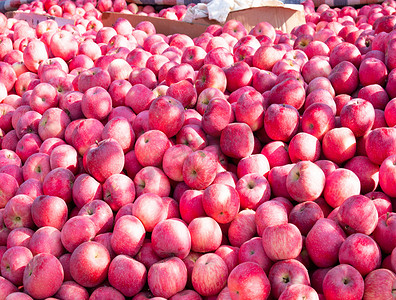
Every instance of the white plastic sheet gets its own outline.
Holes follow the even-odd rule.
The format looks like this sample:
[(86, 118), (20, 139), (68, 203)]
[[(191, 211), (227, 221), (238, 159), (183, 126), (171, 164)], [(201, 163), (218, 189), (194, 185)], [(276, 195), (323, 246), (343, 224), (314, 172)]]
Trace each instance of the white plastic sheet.
[(187, 22), (191, 22), (195, 19), (208, 17), (211, 20), (215, 20), (221, 23), (225, 23), (228, 15), (231, 11), (235, 11), (248, 8), (264, 6), (269, 2), (273, 2), (274, 1), (262, 0), (211, 0), (207, 4), (201, 3), (189, 8), (183, 20)]

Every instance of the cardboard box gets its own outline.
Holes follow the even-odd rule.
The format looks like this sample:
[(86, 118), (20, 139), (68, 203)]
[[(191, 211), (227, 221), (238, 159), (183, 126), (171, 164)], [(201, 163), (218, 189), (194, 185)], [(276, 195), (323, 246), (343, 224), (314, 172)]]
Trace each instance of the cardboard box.
[(50, 19), (55, 20), (59, 27), (63, 26), (67, 24), (71, 24), (74, 25), (75, 21), (72, 19), (63, 18), (59, 17), (55, 17), (50, 15), (45, 15), (29, 13), (18, 12), (16, 11), (12, 11), (6, 13), (7, 18), (14, 18), (20, 20), (24, 20), (28, 22), (31, 27), (36, 28), (37, 24), (43, 21)]
[[(237, 20), (243, 23), (246, 29), (249, 31), (257, 24), (263, 21), (266, 21), (270, 23), (277, 29), (290, 33), (293, 28), (305, 23), (305, 18), (302, 5), (285, 5), (279, 1), (275, 1), (266, 6), (254, 8), (252, 8), (231, 12), (228, 16), (227, 21), (233, 19)], [(190, 23), (165, 19), (163, 18), (117, 13), (106, 12), (102, 14), (102, 21), (105, 26), (112, 26), (118, 18), (125, 18), (134, 26), (143, 21), (150, 21), (155, 27), (158, 33), (169, 35), (177, 33), (185, 34), (193, 38), (198, 36), (204, 32), (209, 25), (214, 24), (220, 24), (216, 21), (213, 21), (206, 18), (197, 19)]]

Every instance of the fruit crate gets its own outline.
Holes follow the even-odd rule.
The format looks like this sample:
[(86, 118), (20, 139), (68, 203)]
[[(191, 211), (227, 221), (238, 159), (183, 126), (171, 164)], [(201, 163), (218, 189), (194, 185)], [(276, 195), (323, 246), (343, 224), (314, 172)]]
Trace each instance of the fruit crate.
[[(245, 9), (231, 12), (228, 16), (226, 21), (233, 19), (241, 22), (249, 32), (258, 22), (267, 21), (277, 29), (290, 33), (293, 28), (297, 26), (305, 23), (304, 11), (302, 5), (287, 5), (277, 1), (269, 1), (267, 6)], [(143, 21), (150, 21), (155, 27), (158, 33), (169, 35), (176, 33), (182, 33), (194, 38), (203, 33), (209, 25), (215, 24), (219, 24), (218, 22), (204, 18), (197, 19), (190, 23), (155, 17), (107, 12), (102, 13), (102, 21), (104, 26), (112, 26), (118, 18), (126, 18), (134, 27), (139, 23)]]
[(33, 0), (7, 0), (5, 1), (0, 1), (0, 12), (4, 12), (2, 13), (9, 11), (16, 10), (23, 4), (27, 4), (33, 2)]
[(56, 21), (59, 27), (63, 26), (67, 24), (74, 24), (74, 20), (66, 18), (56, 17), (49, 15), (45, 15), (29, 13), (19, 12), (14, 11), (10, 11), (6, 13), (7, 18), (14, 18), (20, 20), (24, 20), (28, 22), (28, 24), (34, 28), (36, 28), (37, 24), (41, 22), (42, 21), (48, 20), (50, 19)]

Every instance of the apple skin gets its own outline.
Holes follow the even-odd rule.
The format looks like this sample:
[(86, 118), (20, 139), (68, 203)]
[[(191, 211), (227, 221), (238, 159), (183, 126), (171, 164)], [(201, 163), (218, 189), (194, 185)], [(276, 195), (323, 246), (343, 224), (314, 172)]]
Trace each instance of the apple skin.
[(72, 199), (72, 188), (75, 178), (74, 174), (70, 170), (60, 167), (58, 167), (49, 172), (45, 177), (43, 181), (43, 190), (44, 194), (48, 195), (55, 196), (62, 198), (66, 203), (70, 203)]
[(183, 164), (183, 179), (186, 184), (191, 188), (201, 190), (206, 188), (212, 183), (215, 178), (216, 174), (217, 165), (215, 157), (212, 153), (204, 150), (199, 150), (189, 154), (186, 158)]
[(234, 120), (234, 115), (231, 104), (226, 100), (220, 97), (216, 97), (211, 99), (207, 105), (203, 114), (201, 123), (202, 127), (206, 134), (216, 137), (220, 136), (223, 129)]
[(325, 77), (327, 78), (331, 73), (332, 69), (328, 60), (321, 56), (317, 56), (319, 57), (314, 57), (308, 61), (303, 65), (301, 73), (305, 81), (305, 82), (309, 83), (313, 80), (318, 77)]
[(294, 164), (288, 164), (284, 165), (272, 168), (268, 174), (268, 180), (270, 184), (271, 188), (272, 194), (277, 197), (283, 197), (289, 199), (291, 199), (290, 195), (287, 190), (286, 181), (287, 183), (287, 177), (290, 171), (294, 166)]
[(58, 104), (58, 93), (56, 89), (51, 85), (47, 83), (39, 83), (33, 90), (31, 96), (29, 103), (29, 104), (32, 108), (34, 110), (42, 114), (48, 109), (52, 107), (56, 107)]
[(373, 239), (377, 242), (383, 252), (389, 255), (395, 247), (395, 243), (393, 237), (394, 236), (393, 229), (395, 226), (396, 214), (392, 212), (384, 214), (379, 217), (377, 226), (374, 231), (372, 235)]
[[(222, 241), (222, 232), (220, 227), (218, 223), (213, 219), (209, 217), (198, 217), (191, 221), (188, 227), (191, 237), (191, 250), (195, 252), (200, 252), (204, 253), (213, 251), (217, 250), (220, 246)], [(210, 232), (207, 230), (211, 228)]]
[(186, 289), (180, 292), (179, 292), (170, 298), (170, 300), (184, 300), (182, 299), (191, 300), (198, 300), (202, 299), (200, 295), (196, 292), (192, 290), (191, 290)]
[(395, 179), (395, 175), (394, 166), (396, 159), (396, 155), (389, 155), (381, 164), (379, 170), (379, 183), (381, 188), (384, 193), (390, 197), (395, 197), (396, 195), (394, 191), (393, 191), (391, 187)]
[(78, 246), (73, 252), (70, 258), (70, 272), (73, 279), (79, 284), (85, 287), (92, 287), (96, 286), (104, 281), (107, 276), (110, 263), (110, 256), (108, 250), (102, 244), (95, 242), (89, 241), (91, 242), (85, 242)]
[(150, 130), (144, 133), (137, 139), (134, 147), (135, 149), (136, 158), (143, 167), (148, 166), (160, 166), (163, 160), (163, 157), (166, 151), (171, 145), (170, 141), (164, 132), (154, 129), (156, 130)]
[(0, 260), (0, 264), (1, 272), (3, 277), (11, 282), (19, 287), (23, 282), (23, 274), (25, 269), (27, 265), (33, 257), (33, 255), (29, 249), (25, 247), (21, 246), (16, 246), (8, 249), (4, 252)]
[(22, 162), (26, 162), (31, 155), (37, 153), (42, 143), (40, 137), (35, 133), (28, 133), (24, 135), (23, 135), (16, 145), (16, 149), (15, 151), (17, 155), (21, 158)]
[(386, 80), (388, 73), (386, 66), (381, 60), (374, 58), (368, 58), (363, 60), (359, 68), (359, 76), (360, 82), (363, 86), (367, 86), (373, 84), (378, 84), (382, 86), (383, 86)]
[(391, 200), (387, 195), (382, 192), (374, 192), (376, 191), (365, 194), (365, 195), (371, 199), (376, 207), (378, 214), (379, 218), (380, 217), (384, 214), (392, 212), (392, 204)]
[(365, 146), (368, 158), (374, 163), (380, 166), (384, 160), (389, 156), (396, 154), (396, 129), (392, 127), (383, 127), (374, 129), (368, 134), (367, 141)]
[(223, 153), (228, 156), (235, 158), (242, 158), (251, 155), (253, 152), (254, 142), (253, 133), (251, 129), (248, 125), (244, 123), (237, 123), (228, 124), (223, 130), (220, 137), (220, 146)]
[(72, 281), (64, 281), (61, 286), (57, 292), (54, 296), (54, 297), (68, 299), (71, 297), (78, 297), (83, 300), (88, 300), (89, 298), (89, 294), (87, 290), (85, 288), (78, 284)]
[(202, 205), (204, 210), (209, 217), (211, 217), (216, 221), (221, 224), (225, 224), (231, 222), (235, 217), (239, 211), (240, 207), (240, 198), (238, 193), (235, 188), (224, 184), (212, 184), (205, 189), (203, 194), (202, 201)]
[(132, 214), (140, 220), (144, 226), (147, 232), (152, 232), (156, 225), (160, 222), (166, 219), (166, 213), (164, 205), (161, 197), (155, 194), (151, 193), (146, 193), (141, 195), (134, 201), (134, 205), (132, 207)]
[(108, 251), (109, 251), (110, 257), (112, 260), (116, 255), (111, 246), (111, 240), (112, 232), (106, 232), (108, 233), (104, 233), (96, 235), (93, 241), (98, 242), (105, 246)]
[(278, 299), (283, 300), (301, 297), (301, 298), (309, 300), (318, 300), (320, 299), (317, 292), (311, 287), (307, 285), (301, 284), (293, 284), (289, 286), (288, 286), (282, 293)]
[(227, 89), (230, 93), (236, 90), (241, 87), (251, 85), (252, 81), (253, 74), (249, 66), (246, 62), (240, 61), (242, 62), (237, 62), (234, 64), (230, 66), (226, 67), (224, 71), (227, 79)]
[(135, 259), (141, 263), (148, 269), (155, 263), (161, 260), (161, 256), (160, 258), (154, 251), (151, 240), (146, 238), (141, 248), (138, 253), (135, 257)]
[(51, 168), (52, 170), (58, 168), (58, 167), (62, 167), (69, 170), (75, 175), (77, 174), (78, 170), (78, 154), (76, 150), (70, 145), (64, 144), (53, 148), (53, 150), (47, 155), (50, 155), (50, 162)]
[(338, 219), (339, 223), (344, 229), (348, 233), (361, 233), (369, 235), (374, 231), (378, 223), (378, 213), (374, 204), (368, 197), (361, 195), (355, 195), (348, 198), (340, 205), (338, 213)]
[[(327, 203), (334, 208), (340, 206), (345, 200), (351, 196), (358, 195), (360, 194), (360, 181), (356, 174), (349, 170), (343, 168), (339, 168), (331, 173), (326, 179), (326, 182), (324, 190), (324, 197)], [(343, 186), (342, 190), (339, 186)]]
[(31, 239), (31, 237), (34, 233), (35, 232), (31, 229), (22, 227), (21, 228), (17, 228), (11, 231), (8, 229), (3, 227), (5, 226), (3, 224), (2, 234), (6, 233), (8, 235), (3, 243), (5, 246), (6, 244), (8, 249), (15, 246), (19, 246), (28, 247)]
[[(138, 84), (134, 85), (130, 88), (125, 96), (125, 105), (129, 107), (137, 114), (149, 108), (152, 102), (155, 98), (153, 91), (152, 91), (148, 88), (142, 84)], [(136, 100), (139, 99), (139, 101)]]
[(381, 250), (377, 244), (371, 237), (361, 233), (356, 233), (347, 237), (343, 244), (341, 246), (339, 250), (339, 260), (340, 264), (349, 264), (356, 268), (362, 276), (365, 276), (374, 270), (379, 268), (381, 265)]
[[(96, 234), (96, 228), (94, 222), (90, 219), (84, 216), (76, 216), (69, 219), (64, 225), (61, 231), (61, 239), (62, 243), (66, 250), (71, 253), (81, 244), (94, 238)], [(77, 230), (80, 228), (84, 228), (84, 230)]]
[(381, 127), (386, 127), (386, 125), (390, 127), (392, 127), (396, 125), (396, 121), (395, 121), (393, 113), (395, 109), (395, 104), (396, 100), (394, 98), (387, 103), (385, 107), (384, 112), (386, 123), (387, 124)]
[(162, 163), (162, 167), (166, 175), (171, 179), (179, 182), (183, 181), (183, 173), (182, 171), (184, 162), (188, 155), (194, 151), (187, 145), (178, 144), (168, 148), (165, 152), (163, 158)]
[(286, 181), (286, 187), (290, 196), (296, 201), (299, 202), (312, 201), (318, 198), (322, 193), (325, 186), (325, 182), (326, 180), (324, 172), (315, 164), (309, 161), (300, 161), (294, 165), (287, 176)]
[(87, 151), (85, 155), (86, 167), (87, 171), (97, 180), (100, 182), (103, 182), (112, 175), (120, 173), (123, 169), (125, 160), (124, 155), (122, 148), (116, 140), (112, 139), (107, 139), (102, 141), (95, 145)]
[(275, 63), (284, 57), (285, 51), (283, 50), (279, 47), (276, 46), (278, 45), (272, 46), (263, 45), (259, 48), (258, 48), (253, 57), (253, 66), (263, 70), (266, 70), (271, 71)]
[(344, 232), (339, 225), (338, 225), (332, 220), (323, 218), (318, 220), (309, 232), (306, 238), (306, 246), (309, 256), (315, 265), (321, 268), (332, 267), (337, 263), (338, 259), (338, 255), (339, 249), (346, 238), (346, 236)]
[(341, 127), (329, 130), (324, 136), (322, 142), (322, 150), (325, 157), (330, 160), (340, 165), (344, 162), (350, 159), (355, 155), (356, 151), (356, 139), (354, 134), (352, 130), (346, 127)]
[(238, 257), (239, 249), (240, 248), (227, 245), (221, 245), (214, 253), (218, 255), (223, 259), (227, 266), (229, 274), (238, 264)]
[(120, 291), (124, 295), (128, 297), (132, 297), (138, 293), (142, 290), (146, 282), (147, 278), (147, 271), (144, 265), (132, 258), (125, 255), (117, 255), (111, 262), (109, 268), (108, 275), (109, 283), (115, 288)]
[(99, 87), (93, 87), (86, 90), (83, 96), (81, 103), (81, 108), (83, 113), (86, 118), (93, 118), (99, 120), (104, 120), (108, 115), (111, 111), (112, 107), (112, 102), (110, 94), (103, 87), (97, 86)]
[(267, 144), (262, 148), (261, 153), (262, 154), (267, 158), (270, 166), (270, 169), (274, 167), (280, 166), (291, 163), (290, 157), (288, 153), (288, 146), (285, 142), (279, 141), (272, 141)]
[(305, 101), (306, 95), (305, 90), (298, 80), (290, 78), (279, 83), (272, 88), (269, 94), (269, 104), (286, 104), (290, 105), (294, 107), (298, 110), (302, 107)]
[(369, 101), (357, 98), (350, 101), (343, 107), (340, 113), (340, 119), (342, 127), (348, 127), (354, 133), (355, 137), (359, 137), (363, 136), (370, 131), (374, 123), (375, 115), (374, 107)]
[[(22, 292), (13, 292), (10, 294), (7, 294), (9, 295), (5, 298), (8, 300), (32, 300), (33, 298), (29, 296), (29, 295)], [(8, 291), (6, 292), (8, 293)]]
[(195, 263), (192, 273), (192, 284), (194, 288), (200, 295), (205, 296), (212, 296), (216, 295), (226, 286), (227, 282), (228, 273), (228, 269), (226, 264), (221, 257), (216, 254), (212, 253), (207, 253), (198, 258), (198, 259)]
[(230, 272), (229, 277), (227, 281), (227, 287), (228, 287), (231, 299), (240, 299), (241, 297), (244, 299), (266, 299), (269, 297), (271, 289), (270, 283), (264, 271), (260, 267), (259, 265), (253, 262), (245, 262), (240, 264)]
[(143, 244), (146, 232), (142, 223), (137, 217), (130, 215), (124, 215), (117, 220), (114, 226), (113, 233), (111, 237), (111, 246), (116, 254), (121, 254), (128, 255), (132, 257), (136, 255), (139, 251)]
[(57, 138), (64, 138), (64, 133), (67, 126), (71, 121), (68, 115), (64, 111), (59, 108), (52, 107), (48, 109), (43, 113), (42, 118), (39, 123), (38, 132), (40, 137), (43, 141), (47, 139), (56, 137)]
[(37, 72), (40, 62), (44, 61), (44, 60), (48, 59), (48, 54), (47, 49), (45, 45), (42, 41), (38, 40), (32, 40), (23, 51), (23, 61), (24, 61), (27, 68), (32, 72)]
[[(201, 116), (200, 120), (202, 120), (202, 117), (205, 112), (208, 105), (211, 100), (215, 98), (219, 98), (226, 99), (224, 93), (217, 88), (213, 87), (208, 87), (203, 90), (198, 96), (196, 105), (195, 109)], [(202, 125), (200, 121), (198, 125)]]
[(271, 104), (268, 108), (265, 113), (264, 120), (264, 125), (265, 131), (270, 138), (277, 141), (289, 142), (293, 136), (297, 133), (300, 121), (300, 117), (298, 112), (296, 108), (288, 104)]
[(77, 84), (77, 88), (74, 90), (77, 90), (82, 93), (84, 93), (89, 89), (95, 87), (101, 87), (107, 90), (111, 83), (111, 78), (107, 70), (104, 70), (98, 67), (94, 67), (83, 71), (77, 78), (76, 76)]
[(123, 174), (115, 174), (107, 178), (103, 185), (103, 194), (104, 194), (103, 198), (113, 211), (117, 212), (123, 206), (134, 202), (135, 198), (135, 187), (133, 181), (127, 176)]
[(365, 156), (356, 156), (351, 159), (345, 164), (345, 168), (350, 170), (354, 172), (358, 177), (360, 181), (361, 185), (361, 193), (364, 194), (372, 192), (377, 188), (379, 181), (379, 166), (373, 163)]
[(202, 93), (201, 92), (207, 88), (216, 88), (220, 90), (220, 91), (224, 93), (226, 89), (227, 81), (226, 76), (223, 70), (219, 67), (215, 65), (211, 64), (204, 64), (199, 70), (195, 80), (195, 84), (198, 96)]
[(59, 57), (66, 61), (68, 61), (74, 57), (77, 54), (78, 50), (78, 43), (76, 39), (74, 38), (73, 34), (65, 30), (61, 30), (53, 35), (51, 39), (50, 48), (50, 49), (54, 56)]
[(114, 220), (113, 213), (110, 207), (105, 201), (101, 200), (93, 200), (82, 207), (78, 212), (78, 216), (85, 216), (92, 220), (95, 226), (96, 234), (101, 234), (110, 231), (113, 227)]
[(61, 241), (61, 232), (57, 229), (53, 227), (49, 226), (45, 226), (38, 229), (32, 236), (29, 243), (29, 248), (34, 256), (35, 255), (41, 253), (49, 253), (53, 255), (58, 258), (64, 253), (64, 248)]
[(233, 55), (230, 51), (230, 50), (224, 47), (219, 47), (209, 50), (207, 47), (207, 53), (204, 59), (204, 64), (210, 64), (215, 65), (225, 70), (226, 72), (227, 68), (231, 67), (234, 61), (234, 59)]
[(228, 238), (232, 246), (240, 247), (242, 244), (251, 239), (255, 236), (257, 231), (255, 221), (255, 211), (248, 209), (240, 211), (231, 223), (228, 229)]
[[(104, 126), (99, 120), (90, 118), (88, 119), (81, 119), (71, 122), (66, 129), (65, 134), (65, 141), (74, 147), (81, 156), (85, 154), (90, 146), (98, 141), (102, 140), (101, 136)], [(68, 133), (70, 139), (68, 141)]]
[(377, 84), (373, 84), (364, 87), (359, 90), (358, 94), (358, 98), (361, 98), (366, 100), (372, 103), (373, 107), (376, 109), (384, 109), (389, 101), (389, 97), (387, 93), (383, 87)]
[(197, 124), (185, 124), (180, 130), (177, 134), (176, 137), (176, 144), (181, 144), (185, 145), (189, 147), (194, 151), (201, 150), (205, 148), (208, 144), (208, 137), (203, 129), (204, 128)]
[(261, 94), (254, 90), (250, 90), (252, 91), (247, 91), (242, 94), (238, 99), (236, 103), (235, 110), (235, 117), (238, 122), (242, 122), (248, 124), (252, 131), (256, 131), (262, 128), (264, 123), (263, 124), (265, 111), (268, 105), (267, 102)]
[(180, 102), (183, 106), (184, 107), (191, 108), (195, 107), (197, 100), (197, 93), (192, 83), (188, 80), (182, 80), (177, 83), (171, 85), (166, 91), (166, 95), (172, 97)]
[(352, 63), (348, 61), (342, 61), (334, 67), (328, 77), (332, 84), (337, 95), (338, 94), (352, 94), (356, 89), (358, 85), (359, 81), (358, 75), (358, 71)]
[(376, 299), (383, 300), (392, 297), (392, 291), (394, 288), (394, 283), (396, 278), (395, 274), (391, 271), (383, 268), (378, 269), (374, 270), (367, 275), (364, 280), (364, 293), (363, 298), (368, 300), (372, 300)]
[(153, 193), (158, 195), (162, 197), (166, 197), (170, 195), (171, 188), (169, 179), (162, 170), (156, 167), (151, 166), (147, 166), (139, 170), (134, 179), (136, 194), (137, 197), (145, 193)]
[(330, 54), (330, 63), (333, 68), (337, 65), (343, 61), (347, 61), (351, 63), (357, 68), (360, 66), (361, 60), (361, 54), (357, 47), (351, 43), (343, 42), (335, 47)]
[(63, 269), (61, 264), (57, 258), (51, 254), (41, 253), (34, 256), (32, 260), (29, 262), (24, 271), (23, 280), (24, 291), (34, 298), (42, 299), (45, 298), (50, 297), (56, 293), (62, 284), (64, 278), (64, 274)]
[(102, 133), (102, 139), (112, 138), (116, 139), (123, 149), (124, 153), (126, 153), (132, 149), (135, 142), (135, 135), (131, 123), (126, 118), (122, 116), (118, 117), (117, 116), (110, 119), (105, 126)]
[(300, 254), (302, 247), (302, 237), (300, 232), (294, 224), (288, 223), (286, 224), (276, 225), (267, 227), (264, 231), (262, 237), (262, 241), (264, 250), (266, 254), (271, 260), (275, 261), (296, 258)]
[(75, 205), (79, 208), (83, 207), (84, 205), (93, 200), (98, 199), (102, 199), (102, 193), (103, 195), (102, 186), (96, 179), (89, 175), (84, 173), (77, 176), (76, 180), (74, 182), (72, 192), (73, 201)]
[(33, 228), (33, 222), (31, 212), (31, 207), (33, 202), (32, 198), (26, 195), (17, 195), (8, 200), (8, 201), (4, 208), (3, 222), (8, 229), (12, 230), (20, 227)]
[(276, 201), (270, 201), (265, 202), (258, 207), (256, 211), (256, 215), (255, 217), (258, 235), (261, 237), (267, 227), (272, 226), (286, 224), (288, 223), (288, 213), (285, 207), (280, 203)]
[(329, 271), (324, 278), (323, 283), (323, 292), (327, 300), (328, 299), (339, 299), (339, 297), (351, 299), (362, 299), (364, 292), (364, 281), (362, 277), (358, 271), (350, 265), (344, 264), (340, 264)]
[(300, 161), (311, 161), (313, 162), (319, 159), (321, 154), (321, 145), (319, 140), (314, 136), (310, 134), (303, 132), (299, 132), (292, 138), (289, 144), (289, 155), (292, 162), (296, 163)]
[(396, 91), (394, 87), (394, 83), (396, 79), (396, 71), (392, 70), (388, 75), (388, 79), (387, 83), (385, 87), (385, 89), (388, 94), (390, 98), (394, 98), (396, 95)]
[(297, 226), (303, 236), (306, 236), (315, 224), (318, 219), (324, 218), (324, 214), (321, 207), (315, 202), (304, 202), (296, 205), (292, 210), (289, 215), (289, 222)]
[(156, 263), (151, 266), (148, 272), (148, 280), (147, 278), (148, 285), (151, 291), (156, 297), (160, 297), (169, 298), (181, 291), (185, 288), (187, 281), (187, 269), (185, 265), (181, 259), (177, 257), (170, 257), (172, 258), (167, 258)]
[(293, 284), (301, 284), (310, 285), (310, 279), (307, 270), (303, 264), (298, 261), (294, 259), (289, 259), (287, 260), (279, 261), (274, 264), (271, 268), (269, 273), (268, 278), (271, 284), (271, 295), (277, 299), (287, 287)]
[(162, 96), (155, 99), (151, 104), (149, 110), (149, 128), (159, 130), (166, 134), (168, 138), (176, 135), (183, 125), (185, 119), (184, 108), (182, 104), (177, 100), (171, 97), (167, 96)]
[(203, 191), (193, 190), (187, 189), (189, 190), (184, 191), (179, 201), (179, 205), (180, 213), (182, 220), (189, 224), (194, 218), (200, 217), (207, 216), (203, 208), (202, 201)]
[(265, 252), (263, 248), (262, 242), (262, 238), (258, 237), (254, 237), (245, 242), (240, 246), (238, 256), (238, 260), (239, 264), (246, 262), (252, 262), (256, 263), (264, 270), (267, 275), (273, 263), (268, 257)]
[(250, 173), (241, 177), (238, 181), (236, 185), (236, 189), (239, 195), (241, 208), (245, 209), (247, 208), (252, 209), (256, 209), (263, 203), (269, 200), (271, 195), (271, 189), (270, 185), (268, 181), (264, 176), (257, 173)]

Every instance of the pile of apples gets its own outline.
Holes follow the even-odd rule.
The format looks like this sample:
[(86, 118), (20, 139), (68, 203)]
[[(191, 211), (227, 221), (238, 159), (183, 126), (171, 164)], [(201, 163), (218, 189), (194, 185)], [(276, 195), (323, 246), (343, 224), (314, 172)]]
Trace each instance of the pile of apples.
[(396, 215), (394, 211), (396, 187), (396, 1), (390, 0), (356, 9), (350, 6), (337, 9), (322, 5), (315, 10), (312, 0), (304, 2), (307, 23), (294, 28), (291, 33), (280, 32), (264, 21), (248, 32), (240, 22), (232, 20), (222, 26), (212, 25), (200, 36), (194, 39), (182, 34), (167, 36), (157, 33), (151, 22), (143, 22), (133, 28), (127, 20), (119, 18), (112, 28), (103, 26), (96, 3), (87, 1), (79, 15), (77, 2), (34, 1), (29, 7), (47, 9), (56, 5), (66, 13), (66, 7), (75, 5), (76, 24), (59, 27), (54, 20), (45, 20), (32, 29), (24, 20), (0, 18), (0, 299), (173, 299), (278, 299), (377, 300), (394, 298), (396, 287)]
[(74, 1), (70, 0), (45, 0), (43, 1), (35, 1), (31, 3), (22, 4), (18, 9), (18, 11), (35, 13), (36, 14), (44, 14), (76, 20), (93, 17), (99, 19), (101, 18), (101, 12), (118, 12), (126, 14), (135, 14), (143, 16), (158, 17), (179, 21), (183, 20), (188, 8), (196, 5), (193, 2), (188, 5), (177, 5), (164, 8), (157, 12), (154, 6), (151, 5), (139, 6), (134, 3), (127, 3), (126, 0), (78, 0)]

